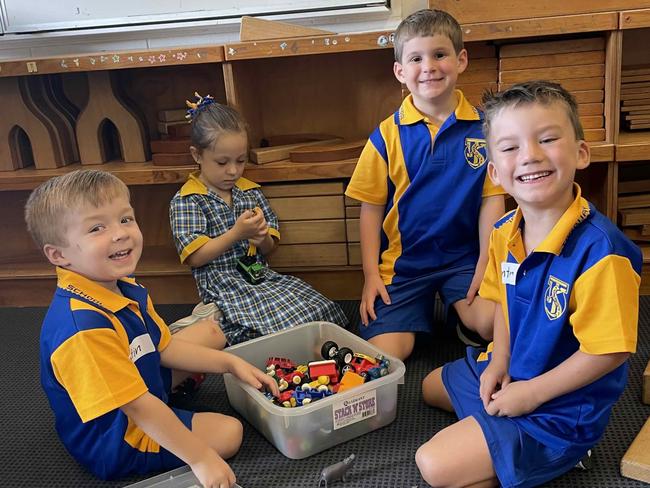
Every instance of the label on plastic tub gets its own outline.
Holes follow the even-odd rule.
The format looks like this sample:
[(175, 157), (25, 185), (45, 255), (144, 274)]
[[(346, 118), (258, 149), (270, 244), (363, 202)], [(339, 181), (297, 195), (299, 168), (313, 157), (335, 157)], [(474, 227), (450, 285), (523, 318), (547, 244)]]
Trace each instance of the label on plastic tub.
[(337, 402), (333, 404), (333, 426), (334, 430), (341, 428), (372, 417), (377, 414), (376, 390), (371, 390), (362, 394)]

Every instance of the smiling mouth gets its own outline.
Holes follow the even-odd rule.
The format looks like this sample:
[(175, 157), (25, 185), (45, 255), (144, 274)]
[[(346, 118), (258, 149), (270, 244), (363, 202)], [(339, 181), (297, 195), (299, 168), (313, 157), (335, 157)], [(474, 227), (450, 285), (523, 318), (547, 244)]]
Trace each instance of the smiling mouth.
[(516, 178), (517, 180), (521, 182), (526, 183), (537, 181), (544, 178), (548, 176), (553, 172), (550, 171), (542, 171), (530, 174), (522, 175)]
[(120, 260), (125, 258), (131, 254), (131, 250), (129, 249), (130, 250), (119, 251), (109, 256), (110, 259), (115, 260)]

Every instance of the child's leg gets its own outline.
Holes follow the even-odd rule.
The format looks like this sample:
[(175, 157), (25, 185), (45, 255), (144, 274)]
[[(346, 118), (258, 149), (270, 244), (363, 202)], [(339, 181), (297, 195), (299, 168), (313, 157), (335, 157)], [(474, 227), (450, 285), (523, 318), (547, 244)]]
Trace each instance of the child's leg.
[(471, 305), (468, 305), (465, 299), (459, 300), (453, 303), (453, 305), (461, 321), (469, 328), (476, 332), (485, 339), (491, 340), (493, 336), (493, 327), (495, 304), (476, 295)]
[[(177, 331), (174, 335), (175, 339), (180, 339), (214, 349), (222, 350), (226, 344), (226, 338), (219, 325), (219, 323), (214, 320), (210, 318), (201, 320)], [(179, 384), (188, 377), (191, 373), (182, 371), (172, 370), (172, 388)]]
[(452, 412), (454, 411), (449, 395), (442, 381), (442, 367), (439, 367), (427, 375), (422, 382), (422, 392), (423, 398), (426, 404)]
[(409, 332), (392, 332), (377, 335), (370, 338), (368, 341), (369, 342), (383, 351), (388, 355), (399, 359), (402, 361), (409, 357), (413, 349), (415, 341), (415, 333)]
[(449, 486), (460, 487), (493, 487), (499, 484), (493, 467), (492, 460), (485, 437), (477, 421), (472, 417), (467, 417), (440, 431), (418, 449), (416, 453), (416, 463), (424, 480), (433, 487), (445, 487)]
[(240, 421), (233, 417), (217, 413), (212, 413), (204, 412), (194, 414), (192, 421), (192, 432), (198, 436), (211, 446), (222, 458), (227, 459), (236, 454), (241, 445), (243, 437), (243, 427)]

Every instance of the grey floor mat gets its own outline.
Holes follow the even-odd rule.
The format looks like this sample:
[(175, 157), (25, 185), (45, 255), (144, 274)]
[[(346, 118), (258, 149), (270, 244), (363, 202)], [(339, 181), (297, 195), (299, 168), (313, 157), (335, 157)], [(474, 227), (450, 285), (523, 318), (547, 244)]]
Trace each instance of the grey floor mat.
[[(454, 416), (425, 406), (420, 399), (419, 382), (431, 369), (463, 354), (463, 346), (451, 335), (442, 334), (434, 339), (421, 338), (413, 355), (407, 362), (406, 382), (399, 388), (397, 420), (388, 426), (303, 460), (288, 460), (246, 422), (244, 442), (240, 451), (230, 462), (243, 488), (289, 488), (316, 487), (321, 467), (340, 461), (352, 452), (358, 457), (346, 483), (336, 482), (331, 487), (359, 488), (364, 487), (426, 487), (414, 463), (414, 455), (417, 448), (437, 431), (453, 422)], [(110, 482), (97, 480), (73, 461), (59, 442), (53, 427), (53, 419), (39, 383), (38, 348), (38, 335), (45, 308), (0, 309), (0, 355), (5, 363), (2, 376), (4, 394), (0, 397), (2, 445), (0, 449), (0, 487), (120, 487), (143, 479), (136, 477)], [(642, 404), (640, 400), (642, 374), (650, 353), (650, 297), (642, 297), (638, 353), (632, 358), (628, 388), (614, 410), (612, 419), (605, 435), (594, 451), (594, 468), (589, 472), (574, 470), (548, 485), (552, 487), (639, 487), (647, 485), (619, 476), (620, 459), (650, 413), (650, 407)], [(228, 414), (236, 415), (228, 404), (222, 379), (214, 375), (207, 380), (195, 400), (197, 404), (209, 404)], [(165, 320), (172, 321), (189, 313), (191, 305), (156, 307)], [(346, 312), (354, 321), (353, 329), (357, 328), (358, 302), (341, 302)]]

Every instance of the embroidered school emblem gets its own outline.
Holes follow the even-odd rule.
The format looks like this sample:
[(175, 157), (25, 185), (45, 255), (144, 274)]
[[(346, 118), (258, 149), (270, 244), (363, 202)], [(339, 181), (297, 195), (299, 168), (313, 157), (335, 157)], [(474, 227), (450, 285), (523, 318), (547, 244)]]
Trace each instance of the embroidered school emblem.
[(486, 142), (484, 139), (472, 138), (466, 138), (465, 143), (464, 154), (467, 162), (473, 169), (477, 169), (486, 163)]
[(560, 318), (565, 312), (567, 304), (567, 296), (569, 288), (568, 284), (551, 275), (549, 278), (545, 292), (544, 303), (545, 312), (550, 320), (554, 320)]

